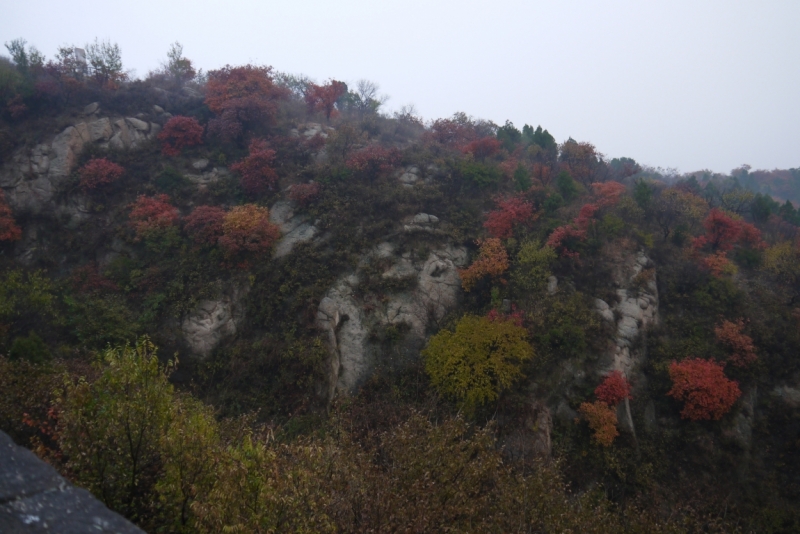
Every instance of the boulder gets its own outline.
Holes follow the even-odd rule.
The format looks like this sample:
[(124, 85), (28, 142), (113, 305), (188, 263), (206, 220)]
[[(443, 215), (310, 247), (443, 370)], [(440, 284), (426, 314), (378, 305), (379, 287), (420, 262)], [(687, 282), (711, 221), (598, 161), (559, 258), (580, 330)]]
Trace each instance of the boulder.
[(201, 301), (193, 312), (187, 315), (181, 323), (181, 328), (184, 339), (192, 354), (201, 359), (207, 358), (222, 340), (236, 334), (238, 323), (243, 319), (244, 310), (240, 303), (241, 299), (245, 296), (249, 288), (245, 286), (241, 288), (233, 288), (225, 295), (219, 299)]
[(192, 167), (196, 170), (201, 171), (205, 170), (208, 166), (209, 164), (209, 160), (204, 158), (203, 159), (199, 159), (192, 162)]

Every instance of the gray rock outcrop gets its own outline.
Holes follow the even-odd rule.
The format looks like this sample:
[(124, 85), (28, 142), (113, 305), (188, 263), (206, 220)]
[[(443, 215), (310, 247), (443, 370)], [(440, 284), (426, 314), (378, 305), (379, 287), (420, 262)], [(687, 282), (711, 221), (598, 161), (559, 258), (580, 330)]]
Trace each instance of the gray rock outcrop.
[(287, 201), (278, 201), (270, 210), (270, 221), (280, 226), (282, 236), (275, 246), (274, 253), (274, 258), (280, 258), (288, 255), (297, 244), (307, 242), (313, 239), (319, 232), (318, 228), (309, 222), (307, 216), (295, 213), (294, 208), (292, 203)]
[(193, 312), (189, 314), (182, 320), (181, 327), (183, 337), (191, 352), (194, 356), (203, 359), (209, 356), (221, 341), (236, 334), (238, 325), (244, 316), (244, 308), (241, 303), (249, 288), (245, 287), (232, 289), (220, 299), (201, 301)]
[(135, 148), (156, 136), (160, 128), (157, 124), (130, 117), (114, 119), (92, 115), (85, 120), (69, 126), (51, 140), (37, 145), (30, 149), (23, 148), (14, 153), (7, 162), (0, 167), (0, 187), (4, 190), (7, 201), (16, 213), (44, 214), (52, 212), (52, 201), (57, 191), (65, 182), (76, 165), (79, 155), (87, 145), (91, 144), (122, 149)]
[(326, 294), (320, 303), (317, 315), (317, 327), (326, 334), (329, 355), (328, 400), (332, 399), (337, 391), (345, 393), (353, 392), (369, 375), (381, 358), (381, 348), (370, 342), (370, 330), (377, 326), (397, 326), (404, 325), (408, 326), (407, 343), (418, 350), (424, 342), (427, 330), (441, 319), (458, 304), (461, 293), (461, 282), (457, 270), (468, 262), (466, 249), (448, 244), (430, 252), (425, 259), (413, 259), (409, 253), (398, 257), (395, 253), (395, 245), (387, 242), (380, 244), (364, 258), (364, 265), (376, 260), (395, 260), (381, 275), (386, 280), (413, 280), (413, 289), (397, 292), (367, 306), (357, 294), (361, 278), (358, 272), (341, 278)]

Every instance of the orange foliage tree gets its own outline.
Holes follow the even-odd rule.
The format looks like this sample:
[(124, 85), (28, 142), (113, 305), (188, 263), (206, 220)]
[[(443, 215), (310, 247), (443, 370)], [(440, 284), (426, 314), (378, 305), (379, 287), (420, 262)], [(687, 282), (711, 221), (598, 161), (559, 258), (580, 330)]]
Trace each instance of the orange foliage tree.
[(684, 407), (681, 413), (682, 418), (693, 420), (718, 420), (729, 411), (741, 394), (738, 383), (729, 379), (724, 375), (723, 366), (711, 360), (705, 360), (696, 358), (677, 362), (673, 361), (669, 368), (669, 374), (674, 386), (666, 394), (684, 403)]
[(79, 185), (85, 191), (92, 190), (101, 185), (111, 183), (119, 179), (124, 173), (124, 168), (104, 158), (93, 158), (88, 161), (79, 171), (80, 180)]
[(269, 209), (252, 204), (245, 204), (234, 208), (226, 214), (222, 224), (222, 236), (219, 237), (218, 242), (228, 256), (233, 256), (241, 252), (262, 253), (267, 252), (280, 236), (280, 228), (269, 221)]
[(241, 175), (240, 183), (242, 187), (248, 194), (256, 196), (272, 189), (278, 179), (278, 175), (272, 166), (274, 162), (276, 152), (268, 148), (266, 141), (259, 139), (255, 139), (250, 142), (249, 149), (249, 155), (244, 159), (232, 165), (231, 169)]
[(603, 401), (599, 400), (593, 403), (583, 402), (579, 408), (579, 412), (586, 418), (590, 428), (594, 431), (593, 438), (597, 443), (603, 446), (610, 446), (615, 438), (619, 435), (617, 428), (617, 417), (615, 411)]
[(168, 120), (158, 137), (162, 144), (162, 154), (170, 156), (178, 156), (183, 148), (202, 144), (203, 128), (197, 120), (191, 117), (179, 116), (174, 116)]
[(743, 333), (745, 325), (745, 321), (741, 318), (735, 322), (726, 320), (716, 326), (714, 330), (717, 341), (731, 351), (729, 361), (738, 367), (744, 367), (752, 363), (758, 359), (752, 338)]
[(460, 269), (459, 274), (461, 278), (463, 287), (465, 291), (471, 291), (477, 282), (486, 276), (499, 276), (505, 272), (509, 267), (509, 258), (506, 250), (499, 238), (490, 238), (476, 241), (479, 246), (479, 257), (466, 269)]
[(15, 241), (21, 238), (22, 233), (20, 228), (15, 222), (12, 212), (5, 200), (4, 192), (0, 189), (0, 242), (5, 241)]
[(137, 239), (145, 238), (157, 231), (165, 229), (175, 225), (179, 221), (180, 217), (178, 210), (171, 204), (168, 196), (164, 194), (148, 197), (141, 194), (131, 206), (132, 208), (129, 215), (130, 223), (136, 232)]
[(210, 71), (207, 78), (205, 103), (217, 117), (209, 122), (209, 131), (226, 140), (234, 140), (239, 138), (246, 127), (258, 122), (272, 123), (277, 113), (279, 101), (288, 95), (287, 90), (273, 83), (271, 67), (247, 65), (238, 67), (228, 65), (221, 69)]

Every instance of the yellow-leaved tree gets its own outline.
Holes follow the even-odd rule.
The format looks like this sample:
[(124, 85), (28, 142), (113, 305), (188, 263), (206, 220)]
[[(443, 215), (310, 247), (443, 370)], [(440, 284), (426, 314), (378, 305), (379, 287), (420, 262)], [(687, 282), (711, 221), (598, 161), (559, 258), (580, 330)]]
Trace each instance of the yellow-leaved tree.
[(471, 414), (479, 406), (496, 400), (502, 392), (523, 376), (521, 365), (534, 357), (534, 350), (528, 342), (527, 330), (511, 321), (495, 320), (466, 314), (457, 324), (454, 332), (444, 329), (431, 338), (422, 353), (425, 359), (425, 366), (433, 385), (443, 394), (455, 400), (463, 402), (465, 411)]

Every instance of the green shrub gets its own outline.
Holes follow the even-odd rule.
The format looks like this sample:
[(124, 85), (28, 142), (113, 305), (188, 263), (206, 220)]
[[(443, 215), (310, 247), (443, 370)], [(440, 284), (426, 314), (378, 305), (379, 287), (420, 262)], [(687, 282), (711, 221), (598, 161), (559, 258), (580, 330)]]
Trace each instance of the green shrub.
[(45, 342), (32, 329), (27, 337), (19, 337), (15, 338), (9, 351), (9, 358), (12, 360), (25, 360), (35, 364), (43, 363), (51, 358), (51, 354)]
[(458, 171), (462, 179), (469, 184), (482, 189), (492, 186), (496, 186), (499, 182), (501, 175), (500, 170), (495, 167), (472, 161), (464, 160), (458, 167)]
[(168, 166), (154, 179), (154, 184), (159, 191), (174, 196), (180, 193), (187, 185), (187, 181), (181, 173), (172, 167)]

